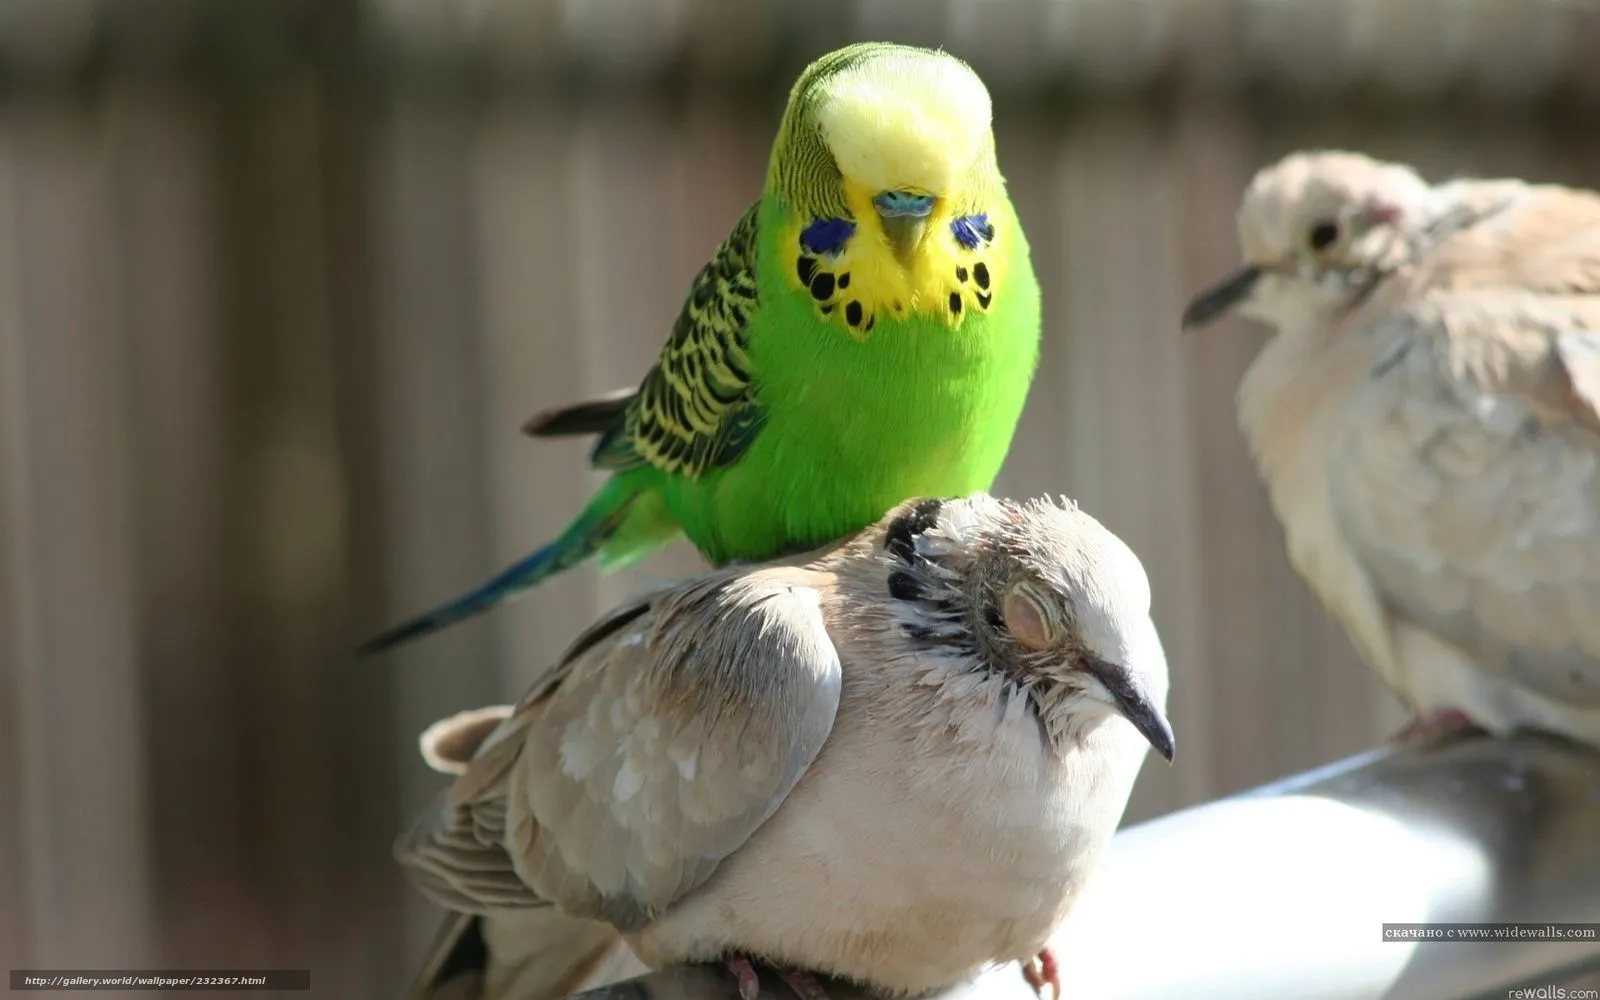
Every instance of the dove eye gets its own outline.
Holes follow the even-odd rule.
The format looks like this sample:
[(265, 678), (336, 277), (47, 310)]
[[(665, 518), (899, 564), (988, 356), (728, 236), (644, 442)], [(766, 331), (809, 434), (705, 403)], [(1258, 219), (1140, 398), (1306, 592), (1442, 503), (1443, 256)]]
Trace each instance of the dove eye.
[(1050, 650), (1056, 644), (1056, 631), (1052, 619), (1040, 602), (1025, 586), (1016, 586), (1009, 591), (1002, 602), (1001, 615), (1012, 638), (1026, 648), (1036, 651)]
[(1323, 221), (1314, 225), (1309, 232), (1309, 244), (1312, 249), (1319, 251), (1328, 247), (1338, 239), (1340, 229), (1336, 223), (1329, 221)]

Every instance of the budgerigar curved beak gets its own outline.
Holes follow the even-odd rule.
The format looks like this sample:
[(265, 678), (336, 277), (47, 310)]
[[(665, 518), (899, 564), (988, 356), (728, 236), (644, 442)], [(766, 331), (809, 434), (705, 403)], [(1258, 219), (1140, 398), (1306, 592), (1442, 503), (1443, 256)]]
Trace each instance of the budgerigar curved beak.
[(1098, 680), (1110, 697), (1113, 707), (1143, 735), (1154, 749), (1170, 763), (1175, 756), (1175, 738), (1170, 724), (1139, 676), (1121, 665), (1089, 656), (1083, 663), (1083, 668)]
[(928, 218), (932, 211), (935, 200), (933, 196), (904, 191), (885, 191), (872, 198), (874, 208), (880, 216), (884, 230), (899, 260), (903, 263), (908, 262), (919, 247), (925, 232)]
[(1195, 296), (1188, 304), (1182, 315), (1182, 326), (1186, 330), (1208, 324), (1231, 310), (1240, 302), (1249, 296), (1262, 274), (1261, 268), (1254, 265), (1247, 265), (1208, 289)]

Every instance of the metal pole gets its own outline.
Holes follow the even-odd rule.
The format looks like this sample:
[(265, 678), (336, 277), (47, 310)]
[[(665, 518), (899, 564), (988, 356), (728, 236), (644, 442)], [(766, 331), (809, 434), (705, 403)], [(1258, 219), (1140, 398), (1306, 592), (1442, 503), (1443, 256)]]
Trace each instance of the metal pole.
[[(1537, 736), (1506, 741), (1470, 736), (1438, 744), (1379, 749), (1300, 776), (1139, 825), (1119, 834), (1094, 885), (1053, 942), (1061, 962), (1065, 1000), (1458, 1000), (1505, 996), (1512, 987), (1558, 986), (1580, 972), (1600, 967), (1600, 941), (1385, 942), (1383, 923), (1454, 922), (1600, 923), (1600, 754)], [(712, 967), (667, 969), (576, 995), (586, 1000), (730, 1000), (737, 996), (730, 976)], [(945, 993), (939, 1000), (1033, 1000), (1014, 965)], [(860, 990), (830, 982), (833, 1000), (863, 1000)], [(780, 979), (768, 975), (764, 987), (788, 994)]]

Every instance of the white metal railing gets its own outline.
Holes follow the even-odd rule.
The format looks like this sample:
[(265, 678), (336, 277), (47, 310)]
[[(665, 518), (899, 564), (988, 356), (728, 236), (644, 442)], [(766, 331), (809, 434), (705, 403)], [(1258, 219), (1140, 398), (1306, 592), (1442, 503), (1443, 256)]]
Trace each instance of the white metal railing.
[[(1281, 782), (1131, 827), (1118, 835), (1092, 888), (1053, 942), (1061, 962), (1065, 1000), (1462, 1000), (1506, 996), (1513, 987), (1559, 985), (1580, 972), (1600, 968), (1600, 941), (1396, 942), (1383, 940), (1383, 923), (1456, 922), (1600, 923), (1600, 754), (1536, 736), (1502, 742), (1473, 736), (1434, 744), (1380, 749)], [(729, 1000), (737, 996), (730, 977), (718, 968), (680, 966), (578, 994), (586, 1000)], [(1033, 994), (1012, 965), (944, 994), (939, 1000), (1031, 1000)], [(862, 1000), (862, 993), (842, 984), (829, 984), (833, 1000)], [(782, 980), (768, 975), (762, 984), (788, 1000)]]

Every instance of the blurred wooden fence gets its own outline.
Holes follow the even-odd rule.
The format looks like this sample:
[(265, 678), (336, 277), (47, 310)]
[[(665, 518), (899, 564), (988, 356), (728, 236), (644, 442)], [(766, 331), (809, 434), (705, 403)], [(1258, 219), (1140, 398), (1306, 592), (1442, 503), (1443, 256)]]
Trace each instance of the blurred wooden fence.
[[(1332, 759), (1387, 733), (1399, 717), (1294, 576), (1233, 422), (1232, 394), (1261, 334), (1238, 326), (1184, 339), (1175, 324), (1185, 296), (1236, 262), (1231, 210), (1252, 170), (1296, 145), (1347, 145), (1413, 161), (1433, 175), (1479, 171), (1600, 185), (1590, 72), (1596, 21), (1587, 5), (1461, 6), (1442, 32), (1420, 18), (1448, 3), (1041, 2), (752, 4), (747, 0), (555, 3), (388, 0), (379, 3), (15, 0), (0, 3), (0, 737), (0, 948), (8, 966), (311, 966), (317, 996), (380, 996), (400, 984), (435, 916), (400, 885), (387, 851), (399, 824), (439, 786), (415, 755), (416, 731), (442, 714), (514, 695), (583, 622), (637, 581), (578, 571), (509, 609), (376, 664), (351, 664), (346, 650), (367, 632), (475, 582), (555, 532), (596, 482), (577, 443), (533, 443), (516, 430), (533, 409), (637, 381), (664, 335), (688, 279), (756, 191), (787, 76), (818, 50), (861, 35), (944, 43), (995, 77), (1000, 152), (1047, 294), (1044, 361), (1000, 492), (1068, 492), (1130, 542), (1147, 564), (1174, 675), (1175, 768), (1149, 764), (1128, 815), (1140, 819)], [(644, 567), (652, 577), (693, 569), (693, 554), (677, 549)]]

